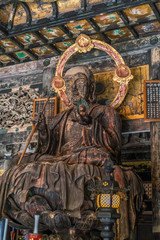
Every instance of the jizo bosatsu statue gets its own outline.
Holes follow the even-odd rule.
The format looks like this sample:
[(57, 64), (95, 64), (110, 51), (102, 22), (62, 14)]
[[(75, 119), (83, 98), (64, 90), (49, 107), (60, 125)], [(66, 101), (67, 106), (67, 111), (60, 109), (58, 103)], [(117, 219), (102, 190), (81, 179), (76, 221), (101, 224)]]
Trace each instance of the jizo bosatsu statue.
[[(39, 214), (40, 218), (39, 231), (49, 230), (54, 233), (67, 233), (74, 227), (75, 232), (87, 234), (92, 230), (97, 228), (98, 222), (95, 212), (96, 208), (95, 201), (90, 197), (91, 192), (87, 188), (88, 184), (102, 180), (107, 175), (103, 167), (104, 163), (111, 159), (114, 163), (114, 178), (118, 183), (120, 188), (126, 187), (130, 186), (131, 190), (128, 199), (122, 199), (119, 210), (121, 217), (118, 227), (118, 232), (117, 239), (126, 239), (134, 228), (136, 216), (136, 210), (139, 210), (139, 206), (142, 192), (142, 183), (132, 170), (124, 168), (120, 165), (120, 161), (119, 157), (121, 145), (121, 122), (118, 114), (113, 107), (103, 106), (96, 104), (95, 88), (95, 84), (92, 72), (87, 67), (79, 66), (67, 70), (62, 80), (58, 68), (56, 77), (53, 82), (62, 99), (68, 104), (69, 109), (57, 114), (52, 123), (50, 129), (46, 124), (43, 115), (37, 126), (39, 134), (37, 149), (35, 153), (25, 154), (20, 164), (14, 166), (5, 172), (1, 178), (0, 207), (1, 218), (8, 217), (11, 226), (21, 229), (33, 229), (34, 219), (34, 215)], [(125, 68), (124, 62), (120, 62), (116, 65), (121, 65), (121, 69)], [(124, 79), (128, 79), (128, 75), (119, 77)], [(91, 44), (97, 47), (96, 42), (92, 41)], [(85, 46), (80, 46), (80, 52)], [(58, 67), (63, 69), (60, 62)], [(89, 39), (84, 34), (83, 38)], [(77, 52), (77, 45), (74, 45), (76, 50)], [(125, 71), (120, 71), (125, 75)], [(72, 53), (74, 52), (72, 47)]]

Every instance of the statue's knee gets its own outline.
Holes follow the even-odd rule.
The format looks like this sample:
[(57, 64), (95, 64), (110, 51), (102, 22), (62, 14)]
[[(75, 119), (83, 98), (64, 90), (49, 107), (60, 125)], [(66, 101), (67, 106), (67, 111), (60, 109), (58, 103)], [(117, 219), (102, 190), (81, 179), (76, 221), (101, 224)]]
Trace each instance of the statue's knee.
[(65, 229), (69, 229), (71, 227), (71, 223), (69, 217), (62, 211), (57, 211), (51, 212), (53, 211), (45, 211), (43, 212), (42, 212), (40, 216), (40, 220), (46, 225), (47, 225), (52, 232), (59, 232)]

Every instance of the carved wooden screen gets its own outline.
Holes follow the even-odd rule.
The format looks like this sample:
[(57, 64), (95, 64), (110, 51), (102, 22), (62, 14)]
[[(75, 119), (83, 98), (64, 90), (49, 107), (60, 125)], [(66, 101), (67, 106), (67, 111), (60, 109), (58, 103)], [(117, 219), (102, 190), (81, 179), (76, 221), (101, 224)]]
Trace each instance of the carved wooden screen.
[(160, 80), (149, 80), (144, 82), (144, 120), (147, 121), (160, 121)]
[[(55, 98), (50, 98), (50, 99), (46, 106), (44, 113), (46, 120), (47, 125), (49, 125), (49, 127), (51, 123), (53, 118), (57, 113), (57, 97), (53, 97)], [(43, 98), (39, 99), (34, 99), (33, 106), (33, 118), (35, 118), (35, 114), (38, 113), (40, 113), (42, 110), (44, 105), (47, 100), (47, 98)]]

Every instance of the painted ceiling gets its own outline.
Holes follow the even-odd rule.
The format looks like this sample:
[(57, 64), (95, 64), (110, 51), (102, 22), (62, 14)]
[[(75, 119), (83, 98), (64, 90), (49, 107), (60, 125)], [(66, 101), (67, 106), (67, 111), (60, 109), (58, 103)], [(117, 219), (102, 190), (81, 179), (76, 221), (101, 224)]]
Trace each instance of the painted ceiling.
[(160, 2), (153, 0), (129, 1), (119, 0), (117, 4), (112, 0), (108, 1), (100, 0), (61, 0), (53, 1), (49, 0), (48, 2), (27, 0), (21, 1), (0, 0), (0, 67), (13, 64), (59, 55), (75, 42), (76, 37), (81, 33), (87, 34), (93, 39), (99, 39), (112, 45), (112, 43), (134, 39), (157, 34), (160, 33)]

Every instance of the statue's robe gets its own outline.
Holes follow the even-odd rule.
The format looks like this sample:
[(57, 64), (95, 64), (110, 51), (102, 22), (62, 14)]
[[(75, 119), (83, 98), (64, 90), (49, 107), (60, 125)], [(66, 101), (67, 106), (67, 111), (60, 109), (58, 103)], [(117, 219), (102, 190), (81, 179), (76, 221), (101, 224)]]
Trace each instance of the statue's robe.
[[(4, 173), (1, 180), (0, 209), (1, 213), (1, 217), (8, 217), (12, 223), (12, 226), (20, 228), (32, 228), (33, 224), (33, 215), (44, 210), (45, 202), (38, 206), (32, 208), (32, 203), (30, 199), (34, 194), (39, 195), (48, 201), (48, 209), (53, 211), (58, 209), (63, 210), (69, 217), (76, 218), (81, 218), (82, 210), (86, 205), (85, 200), (85, 187), (90, 180), (94, 182), (105, 178), (106, 173), (102, 167), (105, 161), (111, 158), (116, 165), (114, 173), (114, 179), (118, 182), (120, 187), (125, 187), (130, 186), (131, 190), (129, 198), (121, 201), (120, 211), (121, 217), (119, 227), (119, 239), (124, 239), (129, 236), (129, 232), (134, 226), (135, 222), (136, 210), (139, 206), (142, 190), (141, 183), (138, 177), (131, 171), (117, 166), (119, 163), (119, 156), (121, 144), (121, 125), (119, 116), (115, 110), (109, 107), (97, 105), (93, 105), (89, 111), (89, 115), (92, 121), (87, 125), (79, 124), (75, 117), (73, 109), (66, 110), (55, 117), (50, 127), (47, 127), (47, 139), (45, 134), (43, 139), (43, 132), (39, 138), (37, 152), (33, 154), (26, 154), (21, 164), (13, 167)], [(88, 209), (95, 209), (94, 204), (89, 200)], [(40, 221), (40, 229), (46, 229), (46, 226)], [(135, 198), (137, 203), (135, 206)]]

